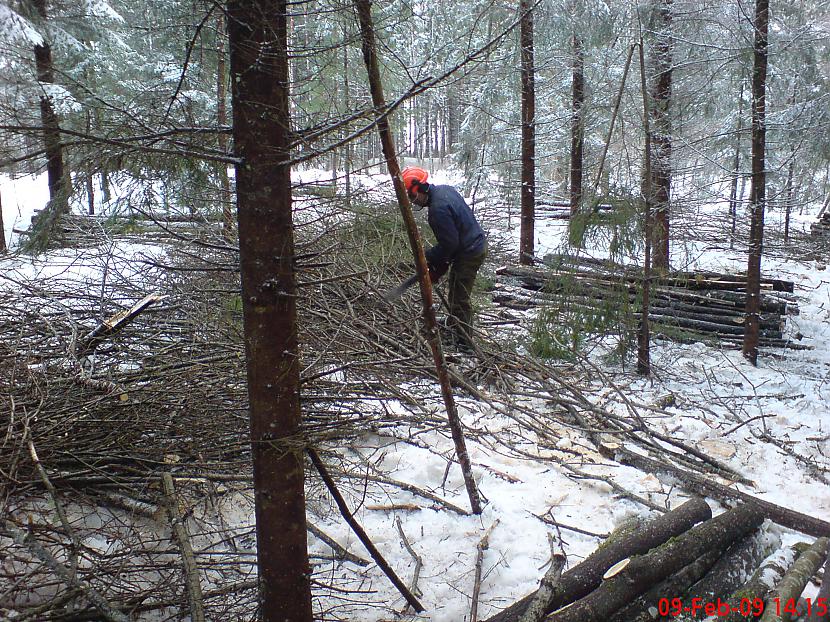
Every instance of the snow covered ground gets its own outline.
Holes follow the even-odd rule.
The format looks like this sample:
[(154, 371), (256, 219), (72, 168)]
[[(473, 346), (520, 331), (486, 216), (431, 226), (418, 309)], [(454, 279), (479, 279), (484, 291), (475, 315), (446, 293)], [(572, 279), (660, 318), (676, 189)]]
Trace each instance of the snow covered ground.
[[(761, 498), (826, 520), (830, 519), (830, 309), (830, 274), (816, 261), (798, 263), (781, 257), (763, 260), (764, 276), (793, 280), (801, 315), (789, 318), (787, 334), (813, 349), (763, 351), (757, 368), (745, 361), (739, 351), (703, 345), (656, 341), (652, 347), (654, 375), (646, 380), (597, 358), (590, 399), (623, 417), (632, 405), (664, 405), (648, 411), (650, 425), (668, 435), (686, 441), (728, 464), (754, 483), (753, 487), (734, 485)], [(358, 519), (395, 570), (409, 583), (415, 564), (402, 541), (398, 525), (424, 563), (418, 583), (427, 612), (421, 619), (456, 622), (468, 617), (473, 589), (477, 544), (489, 532), (489, 546), (484, 554), (478, 619), (484, 619), (536, 588), (549, 560), (548, 532), (561, 537), (570, 568), (592, 552), (602, 539), (562, 528), (559, 533), (539, 518), (548, 515), (563, 525), (605, 535), (626, 517), (645, 512), (641, 505), (618, 497), (602, 482), (573, 479), (545, 455), (553, 450), (529, 443), (525, 449), (539, 459), (522, 458), (471, 438), (468, 444), (478, 485), (487, 502), (482, 516), (461, 516), (399, 489), (360, 483), (345, 491)], [(391, 478), (414, 484), (466, 509), (469, 505), (458, 466), (446, 467), (454, 449), (447, 433), (420, 431), (409, 443), (401, 442), (402, 430), (397, 439), (369, 432), (341, 452), (346, 459), (375, 466)], [(664, 507), (675, 507), (689, 497), (674, 481), (598, 458), (595, 465), (574, 465), (610, 478), (622, 486)], [(22, 179), (12, 182), (0, 176), (6, 240), (12, 239), (11, 228), (26, 228), (33, 208), (45, 204), (45, 180)], [(356, 611), (349, 618), (370, 621), (389, 618), (406, 604), (375, 566), (350, 569), (349, 576), (360, 575), (371, 592), (364, 598), (384, 605)], [(325, 494), (313, 492), (308, 497), (313, 521), (352, 552), (367, 558), (365, 550), (331, 507)], [(745, 270), (746, 257), (694, 243), (684, 249), (684, 266), (727, 271)], [(461, 413), (467, 425), (495, 436), (512, 434), (515, 422), (470, 399), (461, 399)], [(223, 510), (231, 526), (251, 526), (253, 511), (247, 496), (225, 497)], [(565, 232), (561, 221), (546, 221), (537, 227), (539, 249), (558, 249)], [(557, 447), (563, 450), (577, 447), (590, 451), (580, 435), (563, 428)], [(316, 571), (335, 583), (343, 573), (339, 563), (319, 562)], [(781, 533), (784, 544), (810, 538), (771, 526)], [(311, 552), (328, 553), (328, 546), (310, 536)], [(457, 176), (440, 172), (434, 179), (455, 181)], [(20, 260), (0, 259), (3, 269)], [(52, 256), (36, 261), (48, 265)], [(546, 404), (537, 403), (541, 417)], [(54, 255), (67, 262), (66, 253)], [(506, 232), (516, 240), (518, 231)]]

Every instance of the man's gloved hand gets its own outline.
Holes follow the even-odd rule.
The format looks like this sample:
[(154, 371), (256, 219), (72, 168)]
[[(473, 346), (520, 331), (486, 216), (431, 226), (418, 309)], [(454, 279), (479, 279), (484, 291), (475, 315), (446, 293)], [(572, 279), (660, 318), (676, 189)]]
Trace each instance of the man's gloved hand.
[(447, 271), (449, 266), (446, 264), (439, 266), (428, 265), (428, 270), (430, 279), (433, 284), (437, 283), (440, 279)]

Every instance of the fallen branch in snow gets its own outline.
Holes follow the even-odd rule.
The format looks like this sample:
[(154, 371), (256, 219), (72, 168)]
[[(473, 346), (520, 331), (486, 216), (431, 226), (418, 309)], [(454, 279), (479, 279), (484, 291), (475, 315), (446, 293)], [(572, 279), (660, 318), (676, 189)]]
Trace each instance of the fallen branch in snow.
[[(555, 542), (550, 533), (548, 535), (551, 552), (550, 567), (541, 581), (540, 586), (529, 605), (519, 620), (519, 622), (541, 622), (546, 614), (547, 605), (551, 599), (553, 592), (560, 580), (563, 569), (567, 560), (565, 555), (555, 550)], [(561, 540), (559, 544), (561, 549)]]
[(745, 503), (753, 503), (759, 508), (762, 516), (785, 527), (816, 537), (830, 536), (830, 523), (808, 515), (765, 501), (754, 496), (718, 483), (709, 478), (687, 471), (665, 462), (651, 459), (636, 453), (618, 444), (606, 444), (602, 446), (602, 453), (608, 458), (648, 473), (661, 473), (675, 477), (685, 488), (698, 494), (709, 496), (722, 502), (739, 500)]
[(334, 551), (337, 558), (357, 564), (361, 566), (367, 566), (370, 562), (350, 552), (341, 545), (333, 538), (311, 523), (307, 521), (306, 526), (308, 531), (325, 543)]
[[(423, 594), (418, 586), (418, 583), (423, 562), (421, 558), (413, 549), (403, 529), (400, 517), (396, 517), (396, 526), (401, 537), (401, 539), (405, 547), (415, 562), (415, 567), (413, 571), (413, 575), (410, 590), (419, 597)], [(405, 612), (411, 606), (408, 602), (403, 612)]]
[(501, 522), (497, 519), (491, 525), (484, 534), (478, 543), (476, 549), (476, 556), (474, 580), (474, 584), (471, 601), (470, 618), (470, 622), (477, 622), (478, 618), (478, 607), (481, 588), (481, 584), (484, 554), (489, 547), (489, 538), (495, 528)]
[(409, 483), (385, 477), (363, 473), (359, 474), (351, 473), (347, 471), (342, 471), (338, 474), (353, 479), (365, 480), (397, 487), (409, 493), (431, 501), (442, 507), (462, 516), (468, 516), (469, 512), (442, 498), (428, 491)]
[(103, 618), (111, 622), (130, 622), (128, 617), (113, 607), (95, 588), (79, 579), (50, 553), (47, 549), (36, 540), (31, 533), (26, 533), (7, 519), (3, 518), (2, 523), (4, 531), (9, 535), (16, 544), (26, 548), (45, 564), (48, 568), (68, 586), (81, 592), (84, 598), (91, 603)]
[(419, 613), (424, 611), (424, 607), (405, 585), (386, 561), (363, 529), (351, 513), (345, 500), (340, 493), (336, 485), (316, 451), (308, 445), (306, 451), (340, 510), (341, 515), (364, 545), (374, 560), (410, 605)]
[[(613, 565), (630, 556), (646, 552), (672, 538), (680, 535), (697, 523), (711, 518), (711, 510), (703, 499), (696, 498), (688, 501), (674, 510), (651, 520), (635, 531), (611, 537), (584, 561), (563, 573), (544, 608), (547, 613), (558, 609), (587, 595), (599, 585), (605, 572)], [(498, 614), (490, 618), (487, 622), (517, 622), (527, 609), (536, 593), (524, 597)]]
[(169, 472), (164, 472), (161, 478), (166, 508), (170, 525), (178, 542), (183, 562), (190, 614), (192, 622), (204, 622), (205, 618), (202, 591), (199, 575), (199, 570), (194, 557), (189, 535), (181, 513), (179, 509), (179, 505), (172, 476)]

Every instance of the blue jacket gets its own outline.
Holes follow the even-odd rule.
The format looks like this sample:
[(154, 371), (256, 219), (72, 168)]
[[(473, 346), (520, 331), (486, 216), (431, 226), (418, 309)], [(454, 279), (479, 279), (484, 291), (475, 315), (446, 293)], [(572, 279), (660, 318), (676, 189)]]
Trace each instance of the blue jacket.
[(428, 222), (437, 240), (437, 244), (426, 251), (426, 258), (429, 265), (435, 267), (445, 266), (460, 257), (475, 255), (482, 252), (485, 246), (485, 235), (472, 212), (462, 196), (451, 186), (430, 184), (428, 191)]

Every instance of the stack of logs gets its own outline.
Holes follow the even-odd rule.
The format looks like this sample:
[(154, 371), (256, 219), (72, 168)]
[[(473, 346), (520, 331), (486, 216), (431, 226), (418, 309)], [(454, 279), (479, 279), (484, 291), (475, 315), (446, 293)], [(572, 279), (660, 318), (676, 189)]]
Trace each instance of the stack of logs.
[(810, 228), (812, 237), (819, 238), (830, 239), (830, 210), (824, 210), (815, 223), (812, 223)]
[[(221, 222), (215, 218), (197, 214), (167, 214), (154, 219), (140, 212), (137, 212), (130, 216), (118, 215), (113, 216), (99, 215), (89, 215), (72, 213), (60, 215), (50, 246), (54, 248), (69, 247), (98, 244), (111, 236), (113, 232), (133, 230), (148, 235), (161, 234), (172, 229), (182, 233), (203, 230), (214, 230), (218, 232)], [(31, 222), (33, 230), (45, 211), (36, 209), (32, 216)], [(21, 235), (30, 235), (31, 231), (15, 229), (14, 232)]]
[[(705, 618), (732, 621), (751, 619), (766, 621), (802, 619), (806, 614), (811, 622), (828, 620), (830, 585), (828, 550), (830, 539), (820, 535), (812, 543), (801, 543), (781, 549), (780, 538), (762, 527), (764, 513), (752, 503), (742, 504), (713, 518), (710, 507), (697, 497), (668, 513), (644, 523), (626, 525), (613, 533), (604, 544), (582, 562), (561, 574), (562, 564), (553, 564), (537, 592), (523, 598), (486, 622), (642, 622), (660, 619), (692, 620)], [(807, 587), (811, 579), (816, 580), (824, 563), (824, 576), (817, 596)]]
[[(593, 314), (617, 300), (618, 307), (629, 306), (633, 320), (639, 319), (640, 304), (637, 299), (642, 279), (635, 270), (599, 261), (569, 259), (552, 261), (548, 267), (511, 266), (497, 269), (498, 280), (493, 293), (493, 301), (506, 307), (523, 310), (535, 307), (578, 309)], [(745, 319), (744, 310), (746, 299), (746, 276), (722, 274), (711, 272), (674, 272), (653, 277), (649, 313), (653, 332), (688, 341), (711, 338), (737, 345), (743, 340)], [(783, 336), (786, 316), (799, 314), (793, 295), (793, 282), (774, 279), (761, 279), (761, 322), (760, 345), (768, 347), (794, 347)]]

